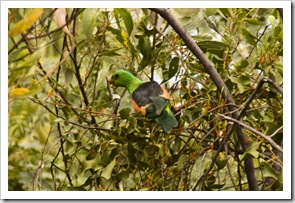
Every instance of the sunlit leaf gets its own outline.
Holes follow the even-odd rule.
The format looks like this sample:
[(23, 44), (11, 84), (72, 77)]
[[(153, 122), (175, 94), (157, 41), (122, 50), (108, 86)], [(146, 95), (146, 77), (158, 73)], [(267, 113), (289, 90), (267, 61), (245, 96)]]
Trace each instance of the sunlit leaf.
[(256, 45), (256, 40), (258, 39), (247, 30), (248, 29), (243, 28), (242, 30), (242, 34), (245, 38), (248, 43), (254, 46)]
[(8, 35), (11, 36), (13, 36), (21, 33), (25, 31), (30, 28), (43, 13), (43, 8), (33, 8), (35, 9), (31, 9), (22, 20), (17, 23), (8, 31)]
[(97, 21), (97, 16), (99, 13), (99, 9), (93, 8), (88, 8), (84, 10), (82, 18), (82, 26), (83, 34), (87, 37), (91, 37), (94, 29), (94, 27)]
[(186, 155), (181, 155), (178, 160), (177, 165), (178, 163), (177, 167), (178, 165), (178, 170), (183, 170), (184, 168), (184, 166), (185, 168), (189, 159), (190, 158)]
[(14, 97), (21, 96), (30, 92), (30, 90), (26, 88), (14, 88), (16, 89), (12, 89), (9, 94), (10, 94), (10, 96)]
[(58, 8), (54, 13), (54, 19), (57, 25), (61, 28), (62, 28), (63, 31), (70, 36), (72, 36), (72, 35), (70, 31), (66, 25), (66, 19), (67, 13), (66, 8)]
[(205, 12), (207, 16), (211, 16), (215, 14), (218, 10), (217, 8), (207, 8), (206, 7)]
[(256, 141), (255, 140), (242, 156), (242, 160), (243, 158), (244, 160), (245, 156), (252, 156), (253, 158), (257, 158), (259, 157), (259, 153), (258, 150), (260, 146), (260, 142)]
[(120, 15), (123, 19), (125, 25), (129, 35), (130, 37), (132, 30), (133, 32), (133, 22), (132, 17), (130, 13), (127, 9), (123, 8), (115, 8), (114, 11), (115, 13)]
[(102, 170), (101, 176), (106, 179), (107, 179), (107, 180), (111, 178), (112, 173), (114, 166), (115, 168), (116, 163), (116, 159), (115, 158), (112, 162), (107, 165), (107, 167)]

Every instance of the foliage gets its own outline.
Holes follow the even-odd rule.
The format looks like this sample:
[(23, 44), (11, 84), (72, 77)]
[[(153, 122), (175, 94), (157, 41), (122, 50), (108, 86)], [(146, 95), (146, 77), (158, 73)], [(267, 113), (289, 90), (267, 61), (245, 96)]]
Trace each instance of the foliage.
[[(233, 134), (225, 145), (220, 145), (233, 123), (218, 117), (219, 114), (231, 116), (226, 102), (200, 63), (170, 26), (159, 16), (147, 9), (100, 9), (66, 9), (67, 19), (54, 9), (39, 9), (37, 15), (32, 15), (32, 9), (9, 9), (9, 73), (8, 77), (9, 95), (9, 163), (8, 179), (9, 190), (182, 190), (249, 190), (242, 160), (247, 156), (253, 157), (257, 182), (260, 190), (282, 190), (282, 154), (263, 138), (244, 127), (250, 147), (243, 154), (237, 135)], [(226, 84), (239, 107), (243, 107), (262, 78), (268, 78), (278, 85), (283, 85), (282, 52), (283, 34), (282, 21), (276, 9), (224, 9), (170, 9), (214, 65)], [(108, 80), (112, 73), (119, 69), (126, 69), (145, 80), (154, 79), (166, 87), (172, 95), (172, 109), (180, 124), (169, 134), (164, 133), (157, 123), (133, 112), (129, 96), (123, 88), (111, 89)], [(282, 94), (272, 85), (268, 83), (258, 90), (259, 94), (254, 98), (241, 121), (273, 139), (280, 146), (282, 142), (283, 108)], [(213, 160), (214, 166), (207, 177), (202, 176)], [(224, 148), (215, 161), (212, 159), (220, 147)]]

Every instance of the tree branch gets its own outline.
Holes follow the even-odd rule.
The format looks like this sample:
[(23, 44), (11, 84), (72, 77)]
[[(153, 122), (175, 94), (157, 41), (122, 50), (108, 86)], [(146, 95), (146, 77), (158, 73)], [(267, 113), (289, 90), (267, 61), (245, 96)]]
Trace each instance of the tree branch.
[[(227, 87), (222, 79), (219, 75), (214, 66), (195, 42), (190, 36), (185, 29), (177, 20), (173, 15), (171, 15), (167, 9), (157, 8), (151, 8), (149, 9), (157, 13), (163, 17), (173, 28), (179, 35), (194, 55), (198, 58), (200, 62), (204, 67), (206, 71), (210, 76), (220, 92), (222, 92), (223, 98), (225, 98), (229, 106), (229, 110), (233, 112), (232, 114), (233, 118), (237, 119), (240, 113), (237, 110), (234, 100)], [(249, 186), (249, 190), (258, 190), (258, 187), (256, 179), (252, 157), (248, 157), (244, 160), (245, 164), (245, 170), (247, 177)], [(234, 124), (233, 128), (236, 129), (237, 135), (239, 139), (240, 143), (242, 147), (242, 151), (245, 152), (248, 147), (248, 143), (242, 130), (240, 126)], [(209, 172), (213, 167), (214, 164), (211, 164), (210, 168), (206, 171), (203, 177), (205, 179)], [(219, 155), (220, 149), (219, 152), (216, 153), (215, 158)]]
[(264, 134), (249, 126), (237, 120), (227, 116), (220, 114), (217, 115), (223, 119), (231, 121), (237, 123), (237, 124), (242, 126), (252, 132), (262, 137), (266, 140), (274, 147), (281, 152), (283, 152), (283, 149), (277, 144), (272, 140), (270, 136), (264, 135)]

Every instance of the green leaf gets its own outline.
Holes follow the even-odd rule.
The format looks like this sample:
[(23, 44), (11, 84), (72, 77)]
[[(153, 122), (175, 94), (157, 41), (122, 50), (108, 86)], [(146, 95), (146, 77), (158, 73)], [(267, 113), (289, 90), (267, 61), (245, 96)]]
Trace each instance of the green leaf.
[(251, 79), (250, 76), (244, 75), (239, 76), (237, 78), (237, 82), (244, 85), (247, 85), (251, 83)]
[(155, 157), (159, 152), (159, 147), (155, 145), (151, 145), (147, 147), (144, 149), (144, 154), (148, 157)]
[(112, 173), (113, 169), (116, 164), (116, 159), (114, 159), (111, 163), (107, 165), (107, 167), (102, 170), (101, 176), (106, 179), (107, 179), (107, 180), (111, 178)]
[(247, 30), (248, 29), (243, 28), (242, 30), (242, 34), (245, 38), (248, 43), (254, 46), (256, 45), (256, 39), (258, 39)]
[(115, 13), (120, 15), (123, 19), (125, 25), (128, 33), (129, 35), (130, 36), (132, 32), (133, 28), (133, 22), (132, 17), (130, 13), (127, 9), (123, 8), (115, 8), (114, 11)]
[(259, 19), (253, 18), (246, 18), (245, 21), (250, 24), (255, 25), (260, 25), (263, 24), (259, 21), (257, 20)]
[(108, 49), (104, 49), (100, 54), (100, 56), (119, 56), (122, 55), (116, 52), (122, 49), (120, 46), (120, 48)]
[(108, 30), (114, 35), (115, 35), (117, 40), (123, 44), (124, 44), (124, 40), (121, 35), (121, 31), (118, 29), (116, 29), (112, 27), (108, 27)]
[(216, 13), (218, 9), (216, 8), (207, 8), (205, 10), (205, 14), (208, 16), (216, 15), (214, 14)]
[(116, 176), (116, 177), (119, 181), (128, 179), (130, 172), (126, 171), (121, 171), (123, 172), (119, 172)]
[(240, 68), (246, 68), (249, 64), (249, 62), (248, 61), (243, 59), (243, 61), (242, 59), (237, 67)]
[(121, 109), (119, 112), (121, 119), (127, 119), (128, 120), (130, 115), (129, 115), (131, 111), (132, 110), (128, 107)]
[(278, 176), (274, 169), (266, 162), (264, 162), (263, 165), (263, 170), (264, 174), (263, 172), (263, 177), (270, 177), (275, 179), (276, 181), (278, 178)]
[(8, 62), (10, 63), (18, 60), (23, 59), (28, 56), (31, 55), (29, 51), (27, 46), (24, 46), (20, 48), (13, 52), (9, 54), (8, 58)]
[(64, 87), (66, 88), (71, 82), (73, 78), (73, 72), (70, 68), (66, 68), (65, 73), (65, 82)]
[(138, 70), (139, 71), (140, 71), (148, 65), (149, 65), (150, 61), (150, 58), (144, 56), (139, 65)]
[(169, 79), (173, 77), (177, 72), (179, 67), (179, 59), (178, 57), (174, 57), (171, 61), (169, 65), (168, 77)]
[(259, 152), (256, 150), (258, 150), (260, 146), (260, 142), (256, 141), (255, 140), (252, 144), (246, 151), (242, 156), (241, 158), (242, 160), (247, 156), (252, 156), (254, 158), (258, 158), (259, 156)]
[(84, 35), (88, 38), (91, 37), (95, 26), (95, 24), (97, 21), (97, 16), (99, 12), (99, 9), (93, 8), (88, 8), (84, 10), (82, 18), (82, 31)]
[(201, 48), (204, 53), (208, 52), (214, 54), (215, 54), (221, 58), (223, 58), (223, 55), (225, 51), (227, 46), (223, 43), (218, 41), (200, 41), (202, 42), (198, 42), (197, 45)]
[(178, 163), (178, 170), (183, 170), (187, 164), (187, 163), (189, 160), (189, 159), (188, 155), (181, 155), (178, 160), (177, 165)]
[(238, 14), (237, 20), (238, 22), (243, 20), (247, 15), (247, 13), (246, 12), (242, 12)]
[(150, 41), (148, 37), (142, 37), (144, 38), (140, 38), (138, 44), (138, 48), (140, 51), (140, 53), (148, 59), (150, 59), (151, 55), (151, 46)]
[(269, 21), (272, 27), (275, 27), (275, 24), (276, 20), (274, 16), (273, 15), (269, 15), (268, 18)]
[(219, 9), (225, 17), (230, 17), (231, 16), (230, 12), (228, 8), (219, 8)]
[(226, 165), (226, 162), (229, 161), (225, 159), (225, 157), (224, 153), (221, 152), (217, 158), (215, 163), (218, 169), (219, 170), (223, 169)]
[(211, 188), (210, 186), (212, 186), (216, 181), (216, 176), (212, 175), (210, 176), (206, 179), (206, 182), (207, 186)]
[(276, 26), (273, 32), (274, 37), (279, 38), (280, 38), (282, 31), (282, 30), (281, 26)]

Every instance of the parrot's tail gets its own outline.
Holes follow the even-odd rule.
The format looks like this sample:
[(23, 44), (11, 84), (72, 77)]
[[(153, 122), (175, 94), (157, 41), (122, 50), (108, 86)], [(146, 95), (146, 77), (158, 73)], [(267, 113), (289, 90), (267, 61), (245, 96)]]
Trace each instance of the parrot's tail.
[(175, 117), (168, 106), (162, 111), (162, 112), (160, 116), (157, 118), (156, 119), (156, 120), (160, 125), (165, 132), (169, 132), (171, 130), (175, 127), (177, 127), (178, 123)]

